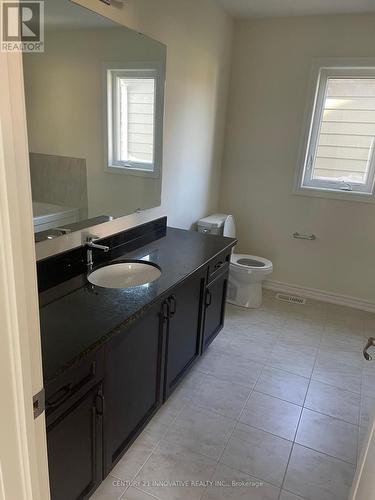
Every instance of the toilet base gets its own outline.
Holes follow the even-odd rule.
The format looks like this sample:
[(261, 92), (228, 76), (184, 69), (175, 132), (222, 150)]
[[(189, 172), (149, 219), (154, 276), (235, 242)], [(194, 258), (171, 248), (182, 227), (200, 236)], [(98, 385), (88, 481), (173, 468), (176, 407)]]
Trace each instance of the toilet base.
[(229, 280), (228, 287), (227, 302), (231, 303), (238, 306), (249, 308), (259, 308), (262, 304), (262, 282), (248, 283), (246, 285), (242, 284), (239, 286), (231, 280)]

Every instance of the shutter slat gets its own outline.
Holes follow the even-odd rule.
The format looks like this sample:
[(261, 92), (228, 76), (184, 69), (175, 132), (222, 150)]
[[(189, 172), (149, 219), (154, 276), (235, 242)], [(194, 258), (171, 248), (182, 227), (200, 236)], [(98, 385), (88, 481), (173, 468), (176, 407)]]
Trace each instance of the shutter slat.
[(317, 157), (335, 158), (339, 159), (352, 160), (364, 160), (367, 162), (370, 152), (370, 148), (356, 148), (346, 147), (324, 146), (318, 146)]

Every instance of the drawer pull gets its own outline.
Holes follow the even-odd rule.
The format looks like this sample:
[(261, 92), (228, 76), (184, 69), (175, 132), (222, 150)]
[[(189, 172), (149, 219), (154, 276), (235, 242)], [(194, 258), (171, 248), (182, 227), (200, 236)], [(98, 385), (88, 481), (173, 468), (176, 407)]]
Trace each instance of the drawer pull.
[(170, 317), (173, 317), (175, 314), (177, 310), (177, 304), (175, 295), (171, 295), (169, 298), (170, 310)]
[(62, 387), (46, 400), (46, 410), (55, 409), (63, 403), (79, 390), (86, 386), (88, 384), (95, 379), (96, 373), (96, 361), (92, 361), (90, 368), (90, 372), (82, 379), (74, 383), (70, 382)]
[(208, 289), (206, 292), (206, 299), (205, 303), (206, 307), (209, 307), (211, 305), (212, 301), (212, 294)]
[[(62, 388), (46, 402), (46, 409), (55, 408), (59, 406), (69, 398), (72, 393), (72, 384), (68, 384)], [(59, 394), (61, 394), (60, 396), (56, 398)]]
[(161, 309), (161, 314), (160, 314), (162, 322), (164, 323), (168, 321), (169, 316), (170, 312), (170, 305), (168, 300), (164, 300), (166, 301), (163, 301)]
[(214, 269), (217, 270), (221, 268), (224, 264), (224, 262), (223, 261), (219, 261), (219, 262), (215, 264)]
[(96, 397), (96, 413), (101, 416), (104, 414), (104, 398), (102, 389), (100, 389)]

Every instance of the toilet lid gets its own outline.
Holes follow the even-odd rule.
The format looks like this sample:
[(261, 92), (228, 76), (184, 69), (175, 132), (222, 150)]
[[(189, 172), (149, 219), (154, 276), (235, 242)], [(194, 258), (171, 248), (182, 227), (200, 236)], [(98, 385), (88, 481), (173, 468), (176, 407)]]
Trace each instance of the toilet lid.
[(273, 268), (272, 262), (268, 260), (261, 257), (251, 255), (243, 254), (232, 254), (231, 260), (231, 264), (239, 268), (256, 270), (260, 271), (269, 270)]

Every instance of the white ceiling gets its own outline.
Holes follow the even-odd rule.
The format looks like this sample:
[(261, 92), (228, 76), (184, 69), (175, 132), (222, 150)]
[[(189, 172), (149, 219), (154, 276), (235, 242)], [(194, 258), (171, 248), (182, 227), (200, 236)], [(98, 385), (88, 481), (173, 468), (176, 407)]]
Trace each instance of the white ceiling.
[(231, 14), (236, 18), (271, 17), (280, 17), (310, 15), (350, 13), (362, 13), (375, 12), (375, 0), (215, 0), (221, 5)]

